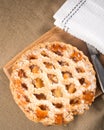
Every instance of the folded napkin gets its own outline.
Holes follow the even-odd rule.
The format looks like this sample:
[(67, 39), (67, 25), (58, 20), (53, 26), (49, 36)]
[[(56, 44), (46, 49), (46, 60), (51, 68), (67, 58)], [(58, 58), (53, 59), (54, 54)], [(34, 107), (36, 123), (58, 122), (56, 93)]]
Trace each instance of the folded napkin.
[(92, 45), (96, 48), (102, 53), (104, 54), (104, 0), (67, 0), (55, 14), (53, 17), (55, 18), (55, 20), (54, 24), (62, 29), (63, 29), (69, 33), (70, 33), (80, 39)]

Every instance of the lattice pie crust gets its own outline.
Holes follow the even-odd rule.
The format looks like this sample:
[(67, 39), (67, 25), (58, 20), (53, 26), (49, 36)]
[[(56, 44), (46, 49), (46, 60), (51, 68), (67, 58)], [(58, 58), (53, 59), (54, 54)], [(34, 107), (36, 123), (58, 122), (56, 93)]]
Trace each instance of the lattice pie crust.
[(95, 95), (96, 83), (95, 73), (91, 64), (86, 56), (80, 51), (76, 48), (68, 44), (61, 42), (48, 42), (44, 43), (40, 43), (40, 44), (35, 46), (30, 50), (27, 51), (23, 54), (21, 56), (15, 63), (13, 66), (12, 71), (11, 77), (10, 86), (13, 96), (15, 100), (18, 105), (29, 119), (35, 122), (40, 122), (46, 125), (61, 124), (65, 124), (73, 120), (74, 116), (74, 115), (81, 114), (86, 110), (88, 109), (94, 99)]

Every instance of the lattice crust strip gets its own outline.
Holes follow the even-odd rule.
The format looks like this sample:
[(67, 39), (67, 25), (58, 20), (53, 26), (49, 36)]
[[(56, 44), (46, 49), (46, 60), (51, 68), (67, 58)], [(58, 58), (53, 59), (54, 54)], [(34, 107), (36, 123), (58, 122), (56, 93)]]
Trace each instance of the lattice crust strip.
[(85, 111), (84, 110), (88, 109), (94, 99), (95, 95), (96, 81), (95, 77), (95, 73), (91, 64), (86, 56), (80, 51), (76, 48), (68, 44), (67, 44), (60, 42), (54, 42), (48, 43), (48, 42), (43, 44), (43, 43), (36, 46), (26, 52), (17, 60), (12, 69), (12, 72), (10, 86), (13, 96), (16, 102), (19, 106), (24, 112), (28, 118), (36, 122), (41, 122), (45, 125), (60, 124), (64, 124), (70, 122), (76, 114), (81, 114)]

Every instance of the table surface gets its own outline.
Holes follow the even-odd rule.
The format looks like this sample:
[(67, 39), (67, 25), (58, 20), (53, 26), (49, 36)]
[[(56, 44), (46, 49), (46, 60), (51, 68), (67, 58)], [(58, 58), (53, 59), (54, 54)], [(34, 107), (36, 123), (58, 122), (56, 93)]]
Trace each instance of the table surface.
[(65, 1), (66, 0), (17, 0), (0, 0), (0, 130), (46, 130), (50, 129), (51, 130), (55, 129), (66, 130), (103, 130), (104, 128), (104, 100), (104, 96), (101, 96), (96, 99), (90, 108), (88, 112), (87, 110), (83, 115), (75, 117), (75, 120), (70, 123), (66, 126), (54, 126), (46, 127), (41, 124), (37, 124), (27, 119), (24, 114), (15, 103), (12, 97), (9, 87), (9, 81), (3, 71), (3, 66), (10, 60), (19, 52), (42, 35), (43, 34), (49, 30), (54, 26), (54, 21), (53, 16), (54, 14)]

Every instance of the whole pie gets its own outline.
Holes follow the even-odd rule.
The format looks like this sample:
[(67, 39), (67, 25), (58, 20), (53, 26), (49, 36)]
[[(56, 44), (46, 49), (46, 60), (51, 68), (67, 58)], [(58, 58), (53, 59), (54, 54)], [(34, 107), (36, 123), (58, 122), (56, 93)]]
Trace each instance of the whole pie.
[(88, 59), (81, 51), (69, 44), (63, 43), (64, 42), (59, 42), (55, 41), (57, 42), (47, 42), (36, 45), (31, 49), (27, 51), (24, 52), (20, 57), (14, 64), (12, 68), (11, 78), (10, 83), (10, 88), (13, 95), (15, 101), (29, 119), (35, 122), (40, 122), (44, 124), (45, 125), (64, 124), (68, 123), (73, 120), (74, 116), (80, 114), (81, 114), (86, 110), (87, 110), (94, 100), (95, 95), (96, 83), (95, 72), (92, 65)]

